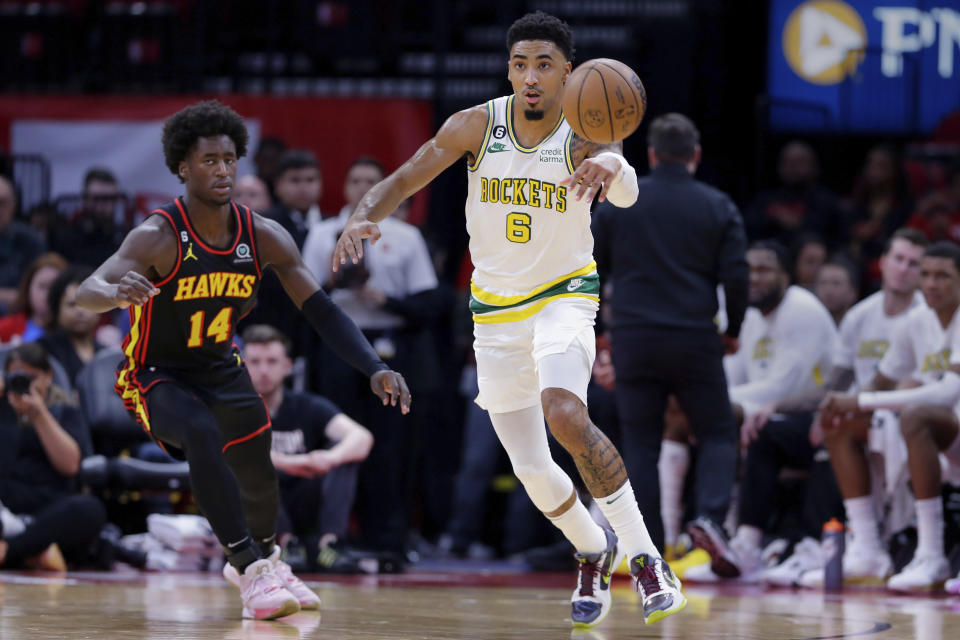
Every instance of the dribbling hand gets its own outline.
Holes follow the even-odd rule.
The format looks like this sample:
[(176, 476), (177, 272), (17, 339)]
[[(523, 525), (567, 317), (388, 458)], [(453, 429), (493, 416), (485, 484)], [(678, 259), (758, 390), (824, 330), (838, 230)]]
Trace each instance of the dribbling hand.
[(382, 370), (373, 374), (370, 379), (370, 384), (373, 391), (381, 400), (384, 406), (388, 404), (395, 407), (399, 400), (401, 414), (409, 413), (412, 397), (403, 376), (398, 372), (390, 370)]
[(116, 286), (115, 302), (119, 308), (127, 308), (131, 305), (142, 305), (149, 301), (153, 296), (157, 295), (160, 291), (151, 281), (141, 274), (134, 271), (128, 271)]
[(377, 224), (369, 221), (359, 221), (349, 220), (338, 240), (333, 254), (331, 267), (334, 272), (338, 271), (341, 264), (346, 264), (348, 259), (354, 264), (358, 264), (359, 260), (363, 258), (363, 240), (369, 238), (371, 244), (375, 244), (381, 235)]
[(580, 185), (575, 195), (576, 200), (580, 201), (586, 195), (589, 202), (599, 190), (599, 202), (604, 202), (612, 182), (616, 179), (622, 168), (618, 161), (608, 157), (603, 158), (585, 158), (575, 172), (559, 183), (571, 190), (576, 185)]

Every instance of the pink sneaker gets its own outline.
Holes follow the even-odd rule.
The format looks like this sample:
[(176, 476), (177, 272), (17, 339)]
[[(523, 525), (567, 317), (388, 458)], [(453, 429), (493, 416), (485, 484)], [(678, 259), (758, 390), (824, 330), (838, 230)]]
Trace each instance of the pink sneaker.
[(261, 559), (248, 566), (241, 576), (229, 562), (223, 569), (223, 575), (229, 581), (240, 588), (243, 605), (242, 617), (263, 620), (270, 620), (298, 612), (300, 608), (296, 597), (288, 591), (274, 570), (273, 564), (269, 560)]
[(291, 567), (281, 559), (281, 550), (279, 546), (275, 546), (268, 559), (274, 565), (274, 570), (277, 576), (287, 589), (297, 599), (302, 610), (316, 610), (320, 608), (321, 600), (309, 587), (293, 574)]

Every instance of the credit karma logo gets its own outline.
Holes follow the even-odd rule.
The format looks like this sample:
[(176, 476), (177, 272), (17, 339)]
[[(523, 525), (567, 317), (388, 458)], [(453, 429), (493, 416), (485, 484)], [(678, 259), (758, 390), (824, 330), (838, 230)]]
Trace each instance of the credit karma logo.
[(848, 4), (839, 0), (809, 0), (796, 8), (787, 19), (783, 33), (782, 44), (785, 57), (792, 70), (802, 78), (814, 84), (825, 85), (837, 84), (856, 71), (864, 56), (863, 52), (867, 43), (867, 32), (863, 21), (857, 12)]

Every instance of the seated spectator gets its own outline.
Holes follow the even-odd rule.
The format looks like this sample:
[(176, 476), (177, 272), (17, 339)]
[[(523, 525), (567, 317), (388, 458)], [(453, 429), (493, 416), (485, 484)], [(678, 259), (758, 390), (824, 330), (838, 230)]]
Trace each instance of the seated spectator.
[[(842, 427), (861, 430), (870, 413), (879, 409), (899, 411), (901, 431), (906, 444), (909, 474), (916, 501), (918, 544), (912, 561), (886, 582), (889, 589), (904, 592), (927, 592), (940, 588), (950, 576), (950, 565), (944, 548), (944, 524), (940, 454), (953, 466), (960, 466), (960, 425), (955, 409), (960, 397), (960, 312), (960, 248), (944, 241), (930, 246), (924, 256), (921, 268), (921, 287), (927, 304), (913, 309), (894, 335), (891, 345), (880, 364), (870, 389), (856, 395), (831, 393), (822, 406), (825, 429)], [(865, 539), (859, 551), (869, 554), (875, 564), (891, 570), (889, 561), (878, 547), (874, 521), (855, 534)], [(959, 575), (951, 586), (960, 592)], [(896, 389), (897, 385), (906, 381), (909, 388)]]
[[(740, 347), (736, 354), (725, 357), (730, 399), (736, 416), (750, 415), (766, 405), (791, 396), (808, 393), (823, 384), (837, 339), (837, 329), (828, 312), (814, 295), (800, 287), (789, 285), (787, 251), (775, 241), (763, 241), (752, 245), (747, 254), (750, 271), (749, 307), (740, 334)], [(741, 443), (747, 450), (739, 500), (739, 524), (733, 539), (727, 542), (725, 532), (708, 518), (698, 518), (688, 528), (695, 543), (711, 555), (713, 573), (721, 577), (751, 576), (762, 570), (761, 543), (775, 503), (778, 476), (783, 467), (806, 469), (812, 464), (814, 451), (809, 436), (812, 414), (764, 423), (742, 422)]]
[(244, 358), (255, 389), (262, 396), (271, 417), (272, 441), (271, 457), (278, 472), (281, 498), (280, 543), (284, 545), (292, 532), (302, 540), (306, 537), (316, 541), (316, 546), (308, 549), (308, 556), (317, 555), (321, 567), (332, 565), (332, 555), (323, 551), (333, 543), (345, 537), (357, 487), (358, 464), (367, 458), (373, 443), (371, 432), (347, 416), (325, 397), (309, 393), (291, 391), (284, 388), (283, 381), (291, 372), (292, 362), (289, 356), (289, 341), (281, 332), (267, 325), (252, 325), (243, 332)]
[(5, 176), (0, 175), (0, 314), (6, 313), (15, 303), (18, 293), (17, 287), (26, 269), (44, 250), (44, 240), (28, 225), (14, 219), (17, 208), (17, 196), (13, 182)]
[[(759, 423), (747, 429), (760, 429), (775, 414), (809, 413), (816, 410), (827, 393), (869, 389), (897, 328), (907, 321), (909, 310), (925, 304), (917, 289), (922, 258), (927, 245), (926, 238), (916, 229), (900, 229), (894, 233), (881, 259), (882, 289), (851, 308), (840, 323), (840, 339), (824, 386), (813, 389), (808, 394), (782, 399), (747, 417), (745, 423)], [(844, 579), (853, 584), (885, 579), (892, 565), (875, 552), (877, 521), (869, 488), (870, 476), (866, 450), (868, 425), (863, 420), (844, 428), (831, 427), (824, 435), (820, 420), (815, 418), (810, 431), (811, 444), (818, 445), (825, 439), (833, 471), (843, 498), (849, 527), (854, 531), (854, 537), (843, 553)], [(812, 580), (817, 569), (822, 584), (823, 559), (815, 539), (811, 543), (796, 545), (794, 554), (764, 576), (766, 581), (782, 586), (792, 586)], [(870, 449), (884, 455), (884, 448), (875, 443)], [(896, 488), (888, 487), (886, 493), (891, 496)], [(891, 509), (890, 519), (899, 517)]]
[(92, 168), (85, 173), (81, 208), (70, 221), (69, 225), (54, 228), (50, 234), (52, 247), (66, 257), (69, 262), (94, 268), (101, 264), (116, 251), (129, 229), (124, 218), (125, 198), (113, 173), (104, 168)]
[(105, 508), (95, 497), (77, 494), (75, 481), (83, 456), (91, 453), (89, 434), (79, 412), (66, 392), (52, 384), (53, 375), (48, 355), (39, 343), (26, 343), (13, 349), (5, 363), (3, 383), (5, 392), (0, 404), (0, 439), (4, 444), (0, 449), (0, 502), (15, 514), (27, 514), (33, 519), (21, 530), (4, 531), (0, 548), (0, 567), (19, 568), (30, 558), (46, 554), (46, 561), (55, 561), (56, 552), (47, 551), (55, 543), (68, 562), (83, 562), (92, 543), (97, 537), (106, 520)]
[(960, 244), (960, 158), (948, 167), (944, 188), (927, 196), (920, 201), (916, 211), (908, 222), (908, 226), (919, 229), (925, 233), (931, 241), (947, 240)]
[(837, 199), (830, 191), (818, 184), (819, 168), (816, 154), (810, 145), (801, 141), (792, 141), (784, 146), (780, 154), (778, 164), (779, 188), (761, 192), (744, 212), (744, 221), (748, 238), (752, 241), (769, 238), (778, 240), (786, 246), (792, 246), (801, 232), (810, 231), (817, 233), (832, 247), (842, 239), (841, 216)]
[(840, 256), (836, 256), (822, 265), (817, 275), (814, 287), (814, 293), (827, 309), (838, 326), (846, 313), (859, 297), (859, 279), (856, 267), (850, 260)]
[(0, 342), (9, 342), (15, 338), (24, 342), (30, 342), (39, 339), (51, 321), (48, 303), (48, 295), (51, 285), (60, 273), (67, 268), (67, 262), (57, 253), (47, 253), (36, 259), (25, 272), (18, 289), (18, 295), (13, 308), (14, 313), (0, 319)]
[(254, 211), (260, 213), (265, 213), (272, 207), (272, 201), (270, 192), (266, 184), (257, 175), (249, 174), (239, 178), (236, 182), (233, 194), (234, 201), (241, 205), (247, 206)]
[(804, 233), (799, 235), (791, 250), (794, 257), (793, 274), (793, 284), (797, 285), (812, 291), (815, 285), (818, 272), (828, 257), (828, 246), (821, 237), (814, 233)]
[(51, 286), (48, 298), (51, 320), (48, 331), (40, 340), (49, 354), (57, 359), (64, 366), (72, 385), (83, 366), (92, 360), (96, 352), (103, 348), (102, 344), (95, 339), (97, 328), (101, 315), (90, 311), (76, 304), (76, 292), (81, 282), (89, 276), (92, 271), (86, 267), (70, 267), (59, 275)]

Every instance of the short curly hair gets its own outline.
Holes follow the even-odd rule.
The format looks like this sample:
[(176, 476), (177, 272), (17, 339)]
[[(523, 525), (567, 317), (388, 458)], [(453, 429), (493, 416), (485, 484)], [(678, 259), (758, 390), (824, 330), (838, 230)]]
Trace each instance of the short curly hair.
[(553, 43), (561, 50), (568, 62), (573, 61), (575, 52), (572, 32), (568, 24), (555, 16), (539, 11), (525, 15), (514, 22), (507, 31), (507, 47), (508, 53), (516, 42), (524, 40), (545, 40)]
[(228, 106), (216, 100), (194, 103), (171, 116), (165, 122), (162, 134), (162, 142), (166, 165), (172, 173), (183, 181), (179, 174), (179, 166), (195, 146), (199, 138), (226, 135), (234, 142), (238, 159), (246, 154), (249, 137), (242, 117)]

